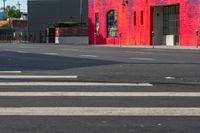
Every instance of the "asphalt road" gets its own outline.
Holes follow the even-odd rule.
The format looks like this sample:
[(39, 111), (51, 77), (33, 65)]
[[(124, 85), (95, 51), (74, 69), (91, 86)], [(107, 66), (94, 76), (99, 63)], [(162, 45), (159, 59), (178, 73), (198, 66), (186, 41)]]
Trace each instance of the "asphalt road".
[[(129, 48), (90, 46), (72, 45), (51, 45), (29, 44), (0, 44), (0, 133), (103, 133), (199, 133), (200, 129), (200, 95), (199, 97), (200, 89), (200, 50), (178, 49), (171, 49)], [(113, 95), (117, 93), (117, 97)]]

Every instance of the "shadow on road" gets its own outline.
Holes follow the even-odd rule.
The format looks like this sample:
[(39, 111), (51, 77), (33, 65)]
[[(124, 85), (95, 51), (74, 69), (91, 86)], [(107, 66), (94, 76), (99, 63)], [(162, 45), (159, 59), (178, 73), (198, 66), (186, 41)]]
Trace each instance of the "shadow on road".
[(14, 71), (18, 70), (23, 71), (28, 71), (51, 70), (60, 70), (76, 68), (89, 67), (99, 66), (106, 65), (118, 64), (120, 62), (109, 61), (94, 59), (79, 58), (71, 57), (67, 57), (55, 55), (34, 54), (32, 53), (23, 53), (7, 51), (2, 51), (4, 52), (0, 52), (0, 71)]

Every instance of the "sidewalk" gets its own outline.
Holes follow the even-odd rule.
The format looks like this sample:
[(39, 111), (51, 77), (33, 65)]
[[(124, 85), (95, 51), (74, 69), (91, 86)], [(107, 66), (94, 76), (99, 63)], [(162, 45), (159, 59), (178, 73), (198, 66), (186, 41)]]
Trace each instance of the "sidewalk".
[[(197, 48), (196, 46), (190, 47), (192, 46), (154, 46), (155, 49), (179, 49), (188, 50), (186, 49), (195, 50), (200, 50), (200, 46)], [(93, 45), (91, 46), (102, 47), (114, 47), (129, 48), (142, 48), (151, 49), (154, 47), (152, 46), (142, 45), (140, 46), (136, 45), (138, 46), (123, 45)]]

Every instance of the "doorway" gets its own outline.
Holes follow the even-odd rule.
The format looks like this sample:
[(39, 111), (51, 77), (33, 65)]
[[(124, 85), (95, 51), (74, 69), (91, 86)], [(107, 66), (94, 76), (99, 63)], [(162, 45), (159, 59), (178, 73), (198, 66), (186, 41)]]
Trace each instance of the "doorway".
[(167, 6), (162, 6), (154, 7), (153, 10), (153, 28), (154, 36), (153, 41), (154, 45), (165, 45), (170, 46), (179, 45), (179, 38), (180, 24), (179, 5), (171, 5)]

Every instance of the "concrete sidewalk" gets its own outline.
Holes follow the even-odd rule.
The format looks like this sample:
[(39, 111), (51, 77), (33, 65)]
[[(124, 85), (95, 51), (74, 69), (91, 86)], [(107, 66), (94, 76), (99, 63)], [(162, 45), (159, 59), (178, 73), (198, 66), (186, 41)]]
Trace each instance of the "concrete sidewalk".
[[(16, 43), (6, 43), (0, 42), (0, 44), (6, 44), (10, 45), (8, 44), (17, 45), (19, 44), (26, 45), (32, 44), (37, 45), (42, 45), (57, 46), (65, 46), (69, 45), (74, 46), (72, 45), (77, 46), (86, 46), (101, 47), (114, 47), (118, 48), (116, 47), (123, 48), (138, 48), (151, 49), (154, 47), (148, 45), (122, 45), (108, 44), (110, 45), (106, 44), (95, 44), (97, 45), (91, 44), (62, 44), (46, 43), (30, 43), (26, 42), (20, 43), (14, 42)], [(200, 50), (200, 46), (197, 48), (196, 46), (190, 47), (192, 46), (168, 46), (162, 45), (158, 46), (159, 45), (155, 46), (154, 46), (155, 49), (175, 49), (190, 50)]]
[[(196, 46), (190, 47), (192, 46), (166, 46), (162, 45), (164, 46), (154, 46), (155, 49), (180, 49), (187, 50), (185, 49), (196, 50), (200, 50), (200, 46), (197, 48)], [(142, 48), (151, 49), (154, 47), (152, 46), (142, 45), (138, 46), (140, 45), (135, 46), (127, 45), (93, 45), (91, 46), (100, 47), (114, 47), (129, 48)]]

